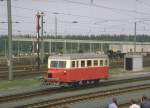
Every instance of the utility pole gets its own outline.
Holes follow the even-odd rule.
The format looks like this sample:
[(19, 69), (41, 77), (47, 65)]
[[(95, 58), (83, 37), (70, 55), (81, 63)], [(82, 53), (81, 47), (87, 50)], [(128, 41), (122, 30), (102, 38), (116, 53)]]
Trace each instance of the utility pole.
[(19, 58), (20, 52), (19, 41), (17, 42), (18, 48), (17, 54)]
[(136, 21), (134, 24), (134, 52), (136, 52)]
[(55, 14), (55, 36), (57, 39), (57, 16)]
[(104, 52), (103, 47), (103, 43), (101, 43), (101, 52)]
[(90, 47), (90, 54), (92, 51), (92, 43), (91, 42), (89, 43)]
[(8, 41), (9, 45), (8, 46), (9, 50), (9, 54), (7, 55), (9, 55), (8, 60), (9, 74), (9, 80), (12, 80), (12, 22), (11, 9), (11, 0), (7, 0), (7, 9), (8, 23)]
[(5, 43), (5, 58), (7, 58), (7, 39), (6, 38), (4, 39)]
[(57, 45), (57, 16), (55, 14), (55, 39), (56, 37), (55, 46), (55, 53), (57, 50), (56, 51)]
[(39, 37), (40, 39), (39, 34), (40, 26), (39, 22), (40, 24), (39, 20), (40, 22), (40, 13), (39, 12), (36, 14), (37, 22), (36, 30), (37, 34), (37, 57), (36, 61), (38, 66), (38, 72), (40, 69), (40, 59), (39, 55), (40, 51), (39, 44)]
[(44, 24), (43, 18), (44, 14), (45, 13), (41, 12), (41, 61), (43, 64), (44, 60), (44, 43), (43, 38), (44, 40), (43, 35), (44, 37), (43, 32), (43, 22)]
[(91, 2), (91, 4), (93, 4), (94, 0), (90, 0)]

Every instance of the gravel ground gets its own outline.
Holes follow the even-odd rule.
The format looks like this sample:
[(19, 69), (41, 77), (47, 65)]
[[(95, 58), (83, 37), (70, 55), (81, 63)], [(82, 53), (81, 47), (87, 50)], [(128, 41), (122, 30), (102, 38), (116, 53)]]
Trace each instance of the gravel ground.
[[(29, 100), (25, 100), (23, 101), (21, 100), (9, 103), (0, 104), (0, 108), (12, 108), (19, 105), (23, 105), (35, 102), (39, 102), (44, 100), (48, 100), (62, 97), (85, 93), (96, 91), (102, 90), (106, 90), (109, 89), (123, 86), (136, 85), (140, 83), (142, 83), (140, 84), (146, 83), (150, 84), (150, 80), (148, 81), (142, 81), (134, 83), (127, 84), (115, 85), (116, 86), (100, 87), (95, 89), (91, 88), (92, 89), (78, 91), (69, 93), (70, 92), (64, 93), (60, 93), (49, 96), (40, 97), (36, 98), (32, 98)], [(29, 87), (19, 88), (10, 89), (12, 90), (2, 91), (0, 92), (0, 96), (8, 95), (12, 94), (23, 93), (27, 92), (36, 91), (44, 89), (49, 89), (55, 87), (53, 86), (43, 86), (39, 84), (32, 86)], [(111, 102), (111, 97), (108, 98), (104, 98), (103, 100), (97, 100), (86, 102), (79, 103), (75, 104), (69, 105), (69, 108), (86, 108), (84, 107), (91, 108), (97, 108), (101, 106), (101, 105), (104, 106)], [(147, 76), (150, 75), (150, 72), (124, 72), (126, 73), (122, 74), (110, 76), (110, 79), (108, 80), (113, 80), (125, 78), (125, 79), (128, 78), (143, 76)], [(150, 96), (150, 93), (146, 90), (139, 93), (127, 94), (123, 96), (117, 96), (118, 99), (120, 103), (125, 101), (126, 100), (130, 99), (130, 97), (135, 97), (136, 99), (140, 97), (142, 96), (140, 95), (147, 94), (145, 95)]]
[[(37, 91), (45, 89), (49, 89), (55, 87), (59, 87), (57, 86), (43, 86), (40, 82), (39, 84), (31, 85), (33, 86), (23, 87), (17, 87), (5, 90), (1, 90), (0, 92), (0, 96), (10, 95), (13, 94), (24, 93), (33, 91)], [(125, 73), (117, 74), (116, 76), (116, 74), (109, 77), (109, 81), (110, 80), (122, 79), (133, 78), (141, 76), (145, 76), (149, 75), (150, 77), (150, 72), (123, 72)]]
[[(0, 105), (0, 108), (12, 108), (17, 106), (29, 104), (37, 102), (45, 101), (47, 100), (56, 99), (68, 96), (79, 95), (85, 93), (90, 93), (96, 91), (101, 91), (110, 89), (114, 89), (115, 88), (129, 86), (130, 84), (130, 86), (142, 84), (150, 84), (150, 79), (149, 81), (145, 81), (135, 82), (128, 84), (115, 85), (102, 87), (94, 88), (87, 89), (78, 91), (67, 92), (63, 93), (59, 93), (48, 96), (42, 96), (42, 97), (40, 96), (35, 98), (35, 97), (25, 100), (24, 101), (20, 100), (17, 101), (4, 103)], [(107, 98), (103, 100), (101, 104), (100, 105), (100, 101), (101, 100), (95, 101), (94, 99), (94, 106), (92, 104), (92, 103), (91, 104), (94, 107), (95, 106), (97, 107), (101, 105), (106, 105), (108, 101), (109, 103), (111, 98), (109, 98), (111, 97)], [(73, 105), (72, 104), (71, 108), (85, 108), (85, 106), (83, 107), (82, 105), (88, 105), (85, 103), (89, 103), (89, 102), (83, 103), (83, 102), (79, 104), (74, 104), (77, 105), (81, 105), (79, 106), (78, 107)], [(122, 100), (124, 102), (125, 99), (130, 99), (127, 97), (121, 96), (123, 98), (118, 100)], [(133, 96), (129, 95), (129, 97), (134, 97), (139, 95), (135, 94), (135, 96)], [(142, 91), (141, 95), (143, 95), (143, 93), (146, 94), (145, 92), (147, 91)], [(99, 104), (96, 104), (95, 102), (99, 103)], [(88, 107), (88, 108), (92, 108), (92, 107)], [(105, 100), (107, 101), (103, 102)], [(148, 91), (150, 91), (149, 89)], [(126, 94), (125, 96), (127, 96)], [(137, 96), (136, 98), (138, 98)], [(93, 102), (91, 101), (89, 101), (91, 102)]]
[(123, 103), (128, 102), (132, 99), (136, 100), (136, 101), (140, 99), (143, 95), (143, 94), (149, 97), (150, 97), (150, 89), (147, 90), (145, 90), (136, 92), (128, 93), (127, 95), (127, 93), (120, 95), (115, 95), (110, 97), (106, 97), (101, 99), (97, 99), (83, 102), (81, 103), (71, 104), (66, 107), (71, 108), (106, 108), (108, 104), (112, 102), (112, 98), (114, 97), (118, 99), (117, 100), (119, 104)]

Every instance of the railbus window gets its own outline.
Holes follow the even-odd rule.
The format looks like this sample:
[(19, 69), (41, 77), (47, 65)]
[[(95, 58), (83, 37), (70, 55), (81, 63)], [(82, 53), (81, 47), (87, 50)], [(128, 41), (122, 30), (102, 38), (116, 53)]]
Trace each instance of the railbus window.
[(75, 61), (72, 61), (72, 67), (75, 67)]
[(108, 61), (106, 59), (105, 61), (105, 66), (109, 65), (108, 64)]
[(98, 60), (94, 60), (93, 62), (94, 66), (98, 66)]
[(59, 61), (59, 67), (62, 68), (66, 67), (66, 61)]
[(51, 61), (50, 67), (61, 68), (65, 68), (66, 66), (66, 61)]
[(87, 67), (90, 67), (92, 65), (92, 61), (91, 60), (87, 60)]
[(100, 60), (100, 66), (103, 66), (103, 60)]
[(57, 67), (58, 61), (51, 61), (50, 66), (51, 67)]
[(81, 67), (85, 67), (85, 61), (83, 59), (81, 62)]

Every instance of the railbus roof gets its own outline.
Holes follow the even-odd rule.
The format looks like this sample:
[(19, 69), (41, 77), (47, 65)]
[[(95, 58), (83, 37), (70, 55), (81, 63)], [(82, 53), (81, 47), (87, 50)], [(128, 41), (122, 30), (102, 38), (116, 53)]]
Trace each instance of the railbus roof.
[(108, 56), (104, 54), (90, 53), (74, 53), (72, 54), (63, 54), (53, 55), (49, 56), (49, 59), (53, 59), (57, 60), (55, 59), (60, 60), (70, 60), (83, 59), (95, 59), (104, 58), (108, 58)]

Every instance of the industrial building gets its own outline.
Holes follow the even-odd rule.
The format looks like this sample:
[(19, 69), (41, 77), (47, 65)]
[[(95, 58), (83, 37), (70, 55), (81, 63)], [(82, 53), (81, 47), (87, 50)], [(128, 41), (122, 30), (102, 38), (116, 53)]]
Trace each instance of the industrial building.
[[(129, 45), (121, 44), (112, 44), (114, 45), (110, 44), (109, 46), (109, 50), (111, 50), (115, 52), (120, 51), (121, 53), (125, 53), (134, 52), (134, 45), (130, 44)], [(136, 52), (137, 52), (141, 53), (140, 52), (150, 53), (150, 45), (136, 45)]]

